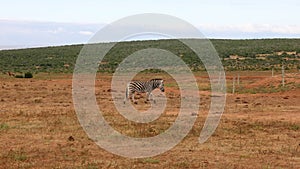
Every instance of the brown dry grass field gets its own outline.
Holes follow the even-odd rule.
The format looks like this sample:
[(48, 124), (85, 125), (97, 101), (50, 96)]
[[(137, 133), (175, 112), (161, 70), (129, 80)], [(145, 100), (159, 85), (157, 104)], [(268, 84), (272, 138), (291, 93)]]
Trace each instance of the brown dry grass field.
[[(287, 90), (277, 90), (281, 81), (280, 74), (270, 78), (270, 72), (240, 72), (240, 84), (237, 88), (235, 94), (230, 93), (232, 80), (236, 72), (228, 72), (226, 76), (228, 88), (225, 111), (217, 129), (205, 144), (198, 144), (198, 138), (204, 123), (209, 107), (210, 100), (209, 83), (207, 75), (200, 73), (195, 73), (200, 88), (201, 108), (193, 128), (182, 142), (169, 151), (151, 158), (131, 159), (122, 157), (112, 154), (97, 146), (85, 133), (79, 123), (73, 106), (72, 93), (72, 74), (38, 74), (32, 79), (17, 79), (0, 74), (0, 168), (77, 168), (81, 169), (106, 168), (225, 168), (252, 168), (259, 169), (300, 168), (300, 73), (288, 73), (286, 79)], [(164, 78), (167, 101), (167, 107), (161, 117), (153, 122), (145, 124), (139, 124), (127, 121), (115, 111), (110, 89), (112, 74), (98, 74), (96, 80), (96, 96), (105, 118), (114, 128), (124, 134), (134, 137), (149, 137), (157, 135), (170, 127), (175, 120), (179, 109), (180, 100), (178, 99), (180, 94), (172, 77), (162, 74), (147, 74), (140, 76), (140, 78), (149, 79), (155, 76)], [(136, 109), (145, 110), (150, 107), (143, 102), (144, 95), (140, 95)]]

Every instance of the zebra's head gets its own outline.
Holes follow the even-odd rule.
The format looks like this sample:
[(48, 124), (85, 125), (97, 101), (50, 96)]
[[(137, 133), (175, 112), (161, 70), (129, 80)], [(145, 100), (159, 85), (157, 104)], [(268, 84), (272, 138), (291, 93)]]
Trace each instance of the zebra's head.
[(162, 79), (159, 87), (162, 92), (166, 91), (164, 89), (164, 84)]
[(157, 84), (157, 89), (158, 87), (161, 91), (162, 92), (166, 91), (164, 89), (164, 83), (163, 79), (152, 79), (153, 82), (154, 80)]

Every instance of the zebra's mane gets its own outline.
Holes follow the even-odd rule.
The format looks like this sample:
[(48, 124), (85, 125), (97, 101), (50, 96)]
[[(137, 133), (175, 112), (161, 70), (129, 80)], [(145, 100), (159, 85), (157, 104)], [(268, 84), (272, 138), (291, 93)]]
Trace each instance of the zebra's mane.
[(151, 81), (155, 81), (158, 80), (156, 81), (160, 80), (164, 80), (160, 78), (156, 78), (154, 79), (149, 80)]

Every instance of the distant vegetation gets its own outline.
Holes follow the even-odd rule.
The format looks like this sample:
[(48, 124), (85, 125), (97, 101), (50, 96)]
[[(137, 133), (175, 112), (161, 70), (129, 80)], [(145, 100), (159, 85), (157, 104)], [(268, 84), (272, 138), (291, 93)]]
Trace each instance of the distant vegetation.
[[(300, 39), (274, 39), (252, 40), (222, 40), (214, 39), (210, 41), (215, 47), (221, 59), (226, 70), (268, 70), (273, 68), (280, 69), (281, 64), (284, 63), (288, 69), (300, 69)], [(42, 72), (63, 72), (68, 73), (73, 71), (76, 60), (83, 46), (84, 45), (73, 45), (69, 46), (49, 47), (12, 50), (6, 50), (0, 51), (0, 71), (5, 73), (9, 71), (19, 73), (31, 72), (35, 73)], [(121, 42), (114, 46), (99, 65), (99, 71), (113, 72), (121, 61), (126, 57), (139, 50), (149, 48), (158, 48), (167, 50), (181, 57), (190, 67), (193, 71), (205, 70), (199, 58), (186, 46), (177, 40), (150, 40), (144, 41)]]

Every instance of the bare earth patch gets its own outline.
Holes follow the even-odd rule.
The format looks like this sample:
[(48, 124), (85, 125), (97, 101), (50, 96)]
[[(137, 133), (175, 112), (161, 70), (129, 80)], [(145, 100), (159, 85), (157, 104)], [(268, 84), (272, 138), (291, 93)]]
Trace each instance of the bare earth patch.
[[(218, 128), (211, 138), (204, 144), (198, 144), (198, 138), (209, 108), (210, 100), (209, 84), (206, 76), (196, 76), (200, 86), (201, 106), (196, 123), (186, 138), (179, 144), (169, 151), (151, 158), (137, 159), (128, 159), (114, 155), (98, 147), (84, 132), (77, 119), (72, 100), (72, 75), (61, 74), (50, 78), (24, 79), (17, 79), (0, 76), (0, 168), (141, 168), (249, 168), (300, 168), (300, 88), (292, 88), (288, 91), (271, 93), (241, 94), (228, 94), (226, 107)], [(111, 95), (110, 74), (98, 75), (96, 82), (96, 95), (99, 105), (103, 109), (106, 120), (117, 130), (124, 134), (134, 137), (149, 137), (157, 135), (170, 127), (175, 120), (178, 113), (180, 101), (180, 94), (174, 80), (168, 76), (164, 76), (166, 80), (166, 94), (168, 99), (167, 108), (160, 118), (148, 124), (137, 124), (129, 121), (116, 112)], [(254, 85), (255, 76), (241, 76), (241, 84), (246, 88), (269, 85), (269, 77), (261, 77), (259, 82)], [(143, 102), (145, 96), (141, 95), (136, 109), (145, 110), (150, 107)], [(287, 82), (299, 85), (299, 74), (294, 77), (288, 77)], [(147, 74), (145, 78), (155, 76), (152, 74)]]

